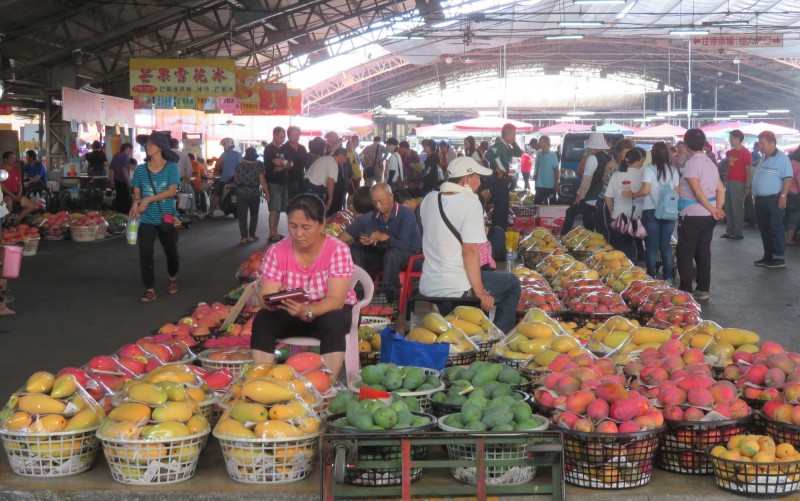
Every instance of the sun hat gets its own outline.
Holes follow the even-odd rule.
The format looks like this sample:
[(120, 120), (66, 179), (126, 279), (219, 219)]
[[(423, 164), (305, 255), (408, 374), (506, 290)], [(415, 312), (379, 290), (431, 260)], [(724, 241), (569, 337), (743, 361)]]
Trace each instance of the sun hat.
[(584, 142), (584, 146), (588, 148), (593, 149), (607, 150), (609, 147), (605, 140), (605, 135), (601, 132), (591, 132), (588, 139)]
[(450, 162), (447, 168), (449, 178), (457, 178), (469, 175), (476, 174), (483, 176), (488, 176), (492, 174), (491, 170), (479, 164), (472, 157), (458, 157)]
[(244, 160), (251, 161), (257, 161), (258, 159), (258, 155), (257, 150), (253, 147), (248, 147), (245, 152), (244, 159)]
[(152, 144), (160, 149), (162, 157), (169, 162), (177, 162), (180, 158), (178, 154), (170, 149), (169, 144), (169, 140), (167, 136), (160, 133), (154, 132), (146, 139)]

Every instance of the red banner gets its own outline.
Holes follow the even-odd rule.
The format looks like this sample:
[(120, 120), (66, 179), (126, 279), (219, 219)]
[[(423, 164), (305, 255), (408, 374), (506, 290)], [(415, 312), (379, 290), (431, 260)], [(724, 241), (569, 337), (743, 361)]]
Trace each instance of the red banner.
[(259, 86), (260, 113), (263, 115), (284, 115), (287, 107), (287, 85), (274, 82), (264, 82)]

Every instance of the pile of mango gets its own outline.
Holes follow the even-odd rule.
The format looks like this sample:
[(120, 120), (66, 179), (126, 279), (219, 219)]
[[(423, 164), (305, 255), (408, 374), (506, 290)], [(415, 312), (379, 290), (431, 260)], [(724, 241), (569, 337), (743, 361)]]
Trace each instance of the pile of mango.
[(219, 406), (226, 409), (230, 407), (233, 402), (242, 399), (242, 388), (247, 381), (258, 378), (268, 378), (278, 381), (281, 386), (287, 385), (297, 394), (298, 398), (315, 409), (322, 404), (323, 398), (309, 379), (299, 374), (294, 367), (283, 364), (275, 364), (259, 363), (251, 366), (238, 378), (232, 383), (227, 391), (218, 401)]
[(629, 285), (635, 281), (650, 280), (651, 278), (644, 269), (635, 266), (630, 268), (618, 268), (614, 270), (605, 277), (605, 284), (617, 293), (622, 293)]
[[(331, 414), (338, 414), (345, 413), (352, 404), (359, 402), (359, 396), (353, 392), (345, 391), (341, 391), (329, 402), (328, 411)], [(392, 402), (403, 401), (407, 409), (412, 412), (420, 412), (421, 410), (420, 401), (413, 397), (409, 396), (402, 396), (396, 393), (392, 393)]]
[[(413, 327), (406, 337), (407, 340), (428, 344), (441, 343), (449, 343), (449, 354), (478, 352), (478, 347), (464, 330), (458, 327), (437, 313), (429, 313), (423, 318), (422, 326)], [(455, 310), (452, 316), (447, 316), (452, 320), (456, 320), (460, 325), (465, 326), (472, 331), (472, 335), (482, 339), (485, 332), (489, 331), (489, 326), (485, 327), (480, 324), (473, 324), (456, 315)], [(484, 319), (484, 314), (480, 312)]]
[[(554, 352), (553, 357), (559, 353), (568, 353), (574, 350), (582, 350), (578, 339), (563, 332), (559, 323), (552, 319), (543, 311), (539, 309), (531, 309), (523, 319), (504, 339), (492, 346), (490, 356), (497, 360), (520, 360), (524, 361), (533, 360), (535, 356), (543, 352)], [(541, 364), (545, 366), (549, 365), (549, 355), (541, 355)]]
[(528, 380), (517, 371), (505, 364), (492, 363), (483, 361), (476, 361), (467, 366), (458, 366), (450, 367), (445, 370), (445, 376), (447, 381), (453, 385), (467, 383), (474, 388), (483, 387), (491, 383), (502, 383), (510, 385), (528, 385)]
[(778, 496), (795, 492), (797, 484), (800, 480), (800, 455), (792, 443), (776, 443), (771, 437), (763, 435), (740, 435), (732, 436), (726, 443), (712, 447), (710, 454), (718, 485), (724, 484), (727, 488), (735, 492)]
[[(489, 382), (477, 387), (473, 386), (469, 381), (462, 380), (458, 380), (446, 391), (437, 392), (431, 395), (429, 399), (434, 402), (446, 404), (453, 406), (461, 406), (468, 401), (474, 401), (479, 396), (486, 400), (503, 397), (512, 397), (518, 401), (524, 400), (524, 394), (520, 392), (515, 392), (510, 384), (497, 382)], [(524, 379), (526, 385), (528, 383), (527, 379)]]
[(359, 352), (365, 353), (369, 352), (380, 351), (381, 347), (381, 341), (380, 330), (370, 325), (360, 325), (358, 328), (358, 333), (359, 345), (358, 343)]
[(400, 367), (392, 363), (381, 363), (364, 367), (360, 373), (361, 380), (354, 383), (355, 387), (364, 387), (387, 392), (409, 393), (427, 391), (438, 389), (444, 386), (437, 375), (426, 375), (425, 369), (418, 367)]
[(528, 403), (519, 400), (520, 394), (495, 396), (479, 388), (471, 392), (462, 404), (460, 412), (448, 415), (441, 419), (441, 423), (447, 427), (477, 432), (486, 431), (509, 431), (531, 430), (546, 427), (548, 419), (538, 416), (534, 416)]
[(540, 227), (535, 229), (532, 233), (522, 240), (519, 244), (520, 251), (530, 251), (542, 253), (549, 253), (563, 248), (557, 239), (552, 234), (549, 230)]
[(588, 263), (589, 267), (597, 271), (600, 277), (606, 277), (614, 270), (620, 268), (629, 268), (633, 267), (633, 263), (628, 259), (622, 251), (614, 250), (609, 251), (603, 251), (595, 252), (589, 260)]
[(591, 340), (587, 344), (587, 349), (598, 356), (610, 356), (617, 364), (624, 365), (630, 361), (629, 355), (635, 351), (640, 351), (650, 347), (657, 348), (671, 339), (671, 331), (639, 326), (638, 322), (629, 320), (620, 316), (614, 316), (593, 332)]
[(553, 253), (546, 257), (535, 266), (535, 271), (539, 273), (544, 277), (549, 280), (559, 272), (563, 268), (573, 263), (577, 262), (573, 256), (566, 254), (559, 254)]
[(574, 228), (563, 237), (562, 241), (565, 246), (573, 250), (579, 250), (589, 252), (604, 250), (609, 251), (614, 249), (608, 244), (602, 234), (590, 231), (582, 226), (579, 226)]
[(685, 331), (679, 338), (685, 345), (702, 350), (711, 366), (725, 367), (734, 363), (734, 355), (738, 352), (754, 353), (759, 351), (760, 336), (753, 332), (740, 329), (728, 328), (723, 328), (714, 322), (704, 320), (692, 328)]
[(400, 430), (421, 427), (431, 423), (430, 417), (411, 410), (404, 399), (394, 399), (390, 405), (381, 400), (369, 399), (362, 401), (350, 400), (343, 411), (345, 415), (332, 420), (331, 424), (339, 428), (366, 431)]

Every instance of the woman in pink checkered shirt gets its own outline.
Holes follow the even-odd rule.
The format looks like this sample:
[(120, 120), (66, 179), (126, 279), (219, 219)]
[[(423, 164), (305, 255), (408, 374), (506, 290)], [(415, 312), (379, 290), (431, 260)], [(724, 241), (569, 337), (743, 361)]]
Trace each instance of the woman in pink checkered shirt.
[(320, 340), (320, 350), (327, 367), (337, 375), (344, 361), (346, 338), (351, 326), (352, 307), (357, 301), (355, 293), (350, 286), (354, 266), (348, 246), (340, 240), (325, 235), (325, 205), (316, 195), (304, 194), (294, 198), (287, 207), (289, 237), (269, 247), (266, 252), (261, 270), (262, 279), (260, 297), (284, 290), (300, 288), (306, 291), (308, 302), (284, 301), (276, 307), (268, 306), (260, 299), (262, 309), (254, 319), (251, 344), (254, 363), (273, 363), (276, 339), (300, 336), (314, 337)]

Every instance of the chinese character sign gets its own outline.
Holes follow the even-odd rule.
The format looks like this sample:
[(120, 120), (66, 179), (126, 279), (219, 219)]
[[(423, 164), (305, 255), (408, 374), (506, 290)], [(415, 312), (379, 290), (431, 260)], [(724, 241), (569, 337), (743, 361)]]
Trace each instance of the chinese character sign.
[(298, 115), (302, 115), (302, 93), (300, 89), (287, 89), (287, 106), (286, 115), (296, 116)]
[(694, 47), (715, 48), (755, 48), (778, 47), (783, 47), (783, 35), (776, 33), (761, 33), (757, 34), (721, 34), (696, 37), (691, 40)]
[(259, 93), (258, 68), (236, 68), (236, 91), (235, 96), (240, 104), (240, 109), (239, 114), (246, 115), (260, 115), (259, 100)]
[(287, 106), (287, 85), (275, 82), (262, 82), (259, 88), (260, 108), (262, 115), (276, 115), (285, 113)]
[(132, 96), (161, 96), (188, 97), (198, 95), (212, 97), (233, 96), (236, 90), (236, 71), (234, 59), (130, 59), (130, 87)]

